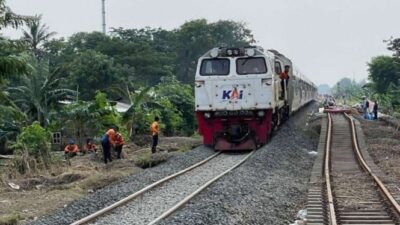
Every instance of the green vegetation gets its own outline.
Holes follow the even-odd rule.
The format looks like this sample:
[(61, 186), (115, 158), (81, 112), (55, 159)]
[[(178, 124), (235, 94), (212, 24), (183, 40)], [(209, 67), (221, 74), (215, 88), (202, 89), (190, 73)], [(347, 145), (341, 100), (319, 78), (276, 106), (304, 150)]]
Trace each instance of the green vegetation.
[(18, 214), (13, 214), (8, 216), (2, 217), (0, 217), (0, 225), (17, 225), (19, 220), (23, 219), (23, 217)]
[(373, 57), (368, 64), (369, 77), (369, 82), (363, 81), (358, 83), (348, 78), (341, 79), (332, 89), (332, 93), (339, 100), (344, 97), (347, 99), (347, 104), (351, 104), (360, 103), (362, 99), (362, 96), (367, 96), (370, 100), (377, 101), (379, 106), (379, 110), (391, 115), (397, 115), (400, 111), (400, 43), (400, 38), (391, 38), (390, 40), (386, 40), (388, 50), (393, 52), (392, 56), (385, 55)]
[(369, 69), (369, 78), (372, 82), (365, 85), (365, 88), (368, 89), (371, 98), (377, 100), (381, 108), (387, 113), (392, 114), (396, 113), (400, 113), (400, 81), (399, 83), (400, 75), (400, 38), (392, 38), (389, 40), (385, 41), (388, 45), (388, 50), (393, 52), (393, 56), (379, 56), (372, 58), (371, 62), (368, 63)]
[[(192, 135), (196, 129), (194, 110), (194, 93), (193, 84), (197, 60), (206, 51), (216, 46), (238, 46), (249, 45), (255, 42), (251, 33), (245, 24), (232, 21), (221, 21), (210, 23), (204, 19), (189, 21), (173, 31), (160, 28), (113, 28), (108, 35), (98, 32), (80, 32), (68, 37), (54, 38), (55, 34), (42, 20), (42, 16), (23, 16), (13, 13), (4, 0), (0, 0), (0, 31), (6, 27), (20, 29), (22, 37), (16, 41), (0, 35), (0, 154), (13, 151), (16, 155), (14, 166), (22, 173), (30, 173), (39, 168), (48, 168), (51, 161), (49, 152), (50, 132), (61, 132), (66, 134), (65, 138), (73, 138), (81, 147), (86, 137), (98, 137), (111, 127), (118, 127), (126, 138), (149, 133), (149, 125), (156, 115), (161, 118), (161, 127), (164, 135)], [(129, 105), (126, 112), (117, 112), (116, 105), (118, 101)]]
[(150, 152), (146, 152), (141, 155), (134, 161), (136, 165), (142, 168), (147, 168), (155, 166), (167, 160), (169, 156), (168, 153), (163, 153), (151, 154)]

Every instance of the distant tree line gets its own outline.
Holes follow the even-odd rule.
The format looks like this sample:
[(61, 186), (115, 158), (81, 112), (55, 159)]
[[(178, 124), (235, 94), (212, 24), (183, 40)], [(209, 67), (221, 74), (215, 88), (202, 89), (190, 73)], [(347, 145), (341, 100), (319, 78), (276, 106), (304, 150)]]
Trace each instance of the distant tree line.
[(391, 39), (383, 41), (387, 44), (387, 49), (392, 52), (392, 56), (384, 55), (373, 57), (369, 63), (368, 61), (368, 81), (363, 80), (358, 82), (349, 78), (343, 78), (334, 85), (331, 90), (333, 95), (338, 98), (342, 98), (344, 97), (353, 102), (360, 102), (362, 96), (367, 96), (370, 100), (377, 101), (381, 110), (388, 114), (400, 113), (400, 38), (389, 38)]
[(387, 48), (392, 52), (392, 56), (377, 56), (373, 58), (368, 64), (369, 68), (369, 78), (371, 82), (364, 86), (368, 91), (371, 97), (377, 100), (383, 108), (385, 110), (389, 113), (393, 113), (395, 112), (400, 113), (400, 38), (391, 38), (383, 42), (387, 43)]

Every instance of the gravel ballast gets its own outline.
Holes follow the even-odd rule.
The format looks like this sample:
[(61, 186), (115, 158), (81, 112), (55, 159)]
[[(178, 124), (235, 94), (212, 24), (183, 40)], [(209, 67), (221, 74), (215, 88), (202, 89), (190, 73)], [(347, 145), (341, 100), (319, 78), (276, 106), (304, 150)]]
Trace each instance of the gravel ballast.
[[(280, 129), (268, 144), (257, 151), (242, 165), (226, 175), (199, 194), (184, 207), (159, 224), (260, 224), (287, 225), (293, 221), (298, 210), (305, 208), (308, 183), (314, 157), (308, 152), (317, 150), (317, 139), (312, 140), (304, 133), (304, 127), (307, 121), (307, 113), (314, 109), (316, 104), (314, 103), (299, 112), (280, 127)], [(144, 170), (138, 174), (127, 177), (122, 180), (73, 203), (51, 215), (31, 224), (68, 224), (86, 216), (116, 201), (121, 199), (166, 176), (192, 165), (213, 154), (213, 150), (204, 147), (200, 147), (183, 154), (174, 156), (165, 163), (153, 168)]]
[(222, 173), (236, 164), (244, 158), (248, 154), (221, 154), (207, 163), (173, 179), (160, 186), (155, 188), (139, 197), (128, 204), (99, 219), (93, 224), (98, 225), (116, 224), (127, 225), (136, 225), (147, 224), (178, 203), (208, 181)]
[[(33, 225), (62, 225), (69, 224), (93, 213), (139, 190), (152, 183), (192, 165), (210, 156), (215, 153), (212, 149), (201, 146), (190, 151), (180, 154), (176, 154), (169, 158), (167, 162), (161, 164), (156, 167), (144, 170), (132, 176), (128, 176), (121, 180), (95, 192), (82, 199), (75, 201), (68, 205), (64, 208), (56, 210), (54, 214), (48, 216), (29, 223)], [(116, 161), (112, 163), (118, 163)]]
[(282, 126), (270, 143), (258, 150), (252, 157), (239, 167), (212, 185), (189, 202), (184, 208), (172, 215), (160, 224), (221, 224), (278, 225), (283, 224), (287, 225), (293, 222), (298, 210), (305, 208), (308, 183), (313, 162), (315, 156), (310, 156), (309, 151), (317, 151), (317, 140), (311, 140), (304, 134), (303, 129), (306, 122), (307, 114), (316, 104), (312, 104), (299, 112)]

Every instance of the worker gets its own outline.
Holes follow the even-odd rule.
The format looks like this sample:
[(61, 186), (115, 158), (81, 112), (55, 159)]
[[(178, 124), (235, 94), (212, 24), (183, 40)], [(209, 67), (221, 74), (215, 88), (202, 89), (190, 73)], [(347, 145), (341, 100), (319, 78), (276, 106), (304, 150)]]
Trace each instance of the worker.
[(111, 148), (112, 146), (115, 147), (115, 130), (112, 128), (111, 127), (102, 137), (101, 142), (103, 150), (104, 160), (104, 161), (106, 165), (108, 161), (111, 162), (112, 162), (111, 153)]
[(368, 119), (369, 117), (369, 101), (367, 97), (365, 96), (361, 97), (363, 98), (362, 106), (363, 110), (364, 119)]
[(374, 101), (373, 112), (374, 116), (373, 119), (376, 120), (378, 119), (378, 102), (376, 100)]
[(84, 146), (82, 153), (84, 154), (89, 153), (93, 153), (97, 152), (97, 147), (93, 142), (93, 140), (89, 138), (89, 139), (86, 140), (86, 144)]
[(115, 138), (115, 150), (117, 153), (117, 158), (119, 159), (121, 158), (121, 154), (124, 143), (123, 138), (121, 133), (117, 132)]
[(156, 116), (153, 122), (150, 127), (150, 129), (152, 137), (152, 146), (151, 148), (152, 154), (156, 153), (156, 148), (158, 144), (158, 135), (160, 130), (159, 125), (159, 118), (160, 117)]
[(281, 86), (282, 92), (281, 99), (284, 99), (285, 97), (285, 89), (287, 89), (287, 87), (289, 79), (289, 73), (290, 67), (289, 65), (285, 65), (284, 70), (280, 75), (281, 82)]
[(65, 158), (71, 158), (77, 155), (77, 154), (79, 150), (78, 145), (77, 146), (73, 140), (70, 140), (68, 146), (67, 144), (64, 150), (65, 154)]

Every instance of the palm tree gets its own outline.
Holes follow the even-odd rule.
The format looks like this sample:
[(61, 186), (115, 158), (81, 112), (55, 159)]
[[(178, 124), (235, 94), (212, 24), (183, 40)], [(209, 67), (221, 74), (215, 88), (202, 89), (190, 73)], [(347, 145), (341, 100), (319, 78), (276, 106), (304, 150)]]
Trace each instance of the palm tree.
[(0, 30), (6, 27), (8, 27), (10, 26), (14, 28), (17, 28), (22, 25), (28, 21), (29, 21), (33, 18), (32, 17), (24, 16), (15, 14), (5, 3), (5, 0), (0, 0)]
[(39, 57), (42, 52), (43, 51), (39, 49), (42, 43), (47, 40), (51, 38), (52, 36), (56, 35), (56, 32), (49, 32), (49, 27), (45, 24), (41, 24), (41, 15), (38, 16), (36, 16), (34, 20), (28, 22), (26, 26), (30, 29), (28, 30), (24, 30), (23, 35), (23, 40), (28, 43), (35, 56)]
[(48, 117), (51, 108), (59, 104), (60, 100), (72, 99), (76, 92), (70, 89), (60, 88), (60, 86), (64, 79), (59, 77), (57, 69), (54, 73), (49, 73), (49, 68), (47, 63), (42, 62), (32, 59), (33, 63), (33, 71), (29, 76), (25, 75), (21, 78), (22, 85), (8, 88), (8, 91), (10, 91), (15, 103), (27, 114), (30, 119), (39, 121), (41, 125), (46, 126), (48, 123)]

